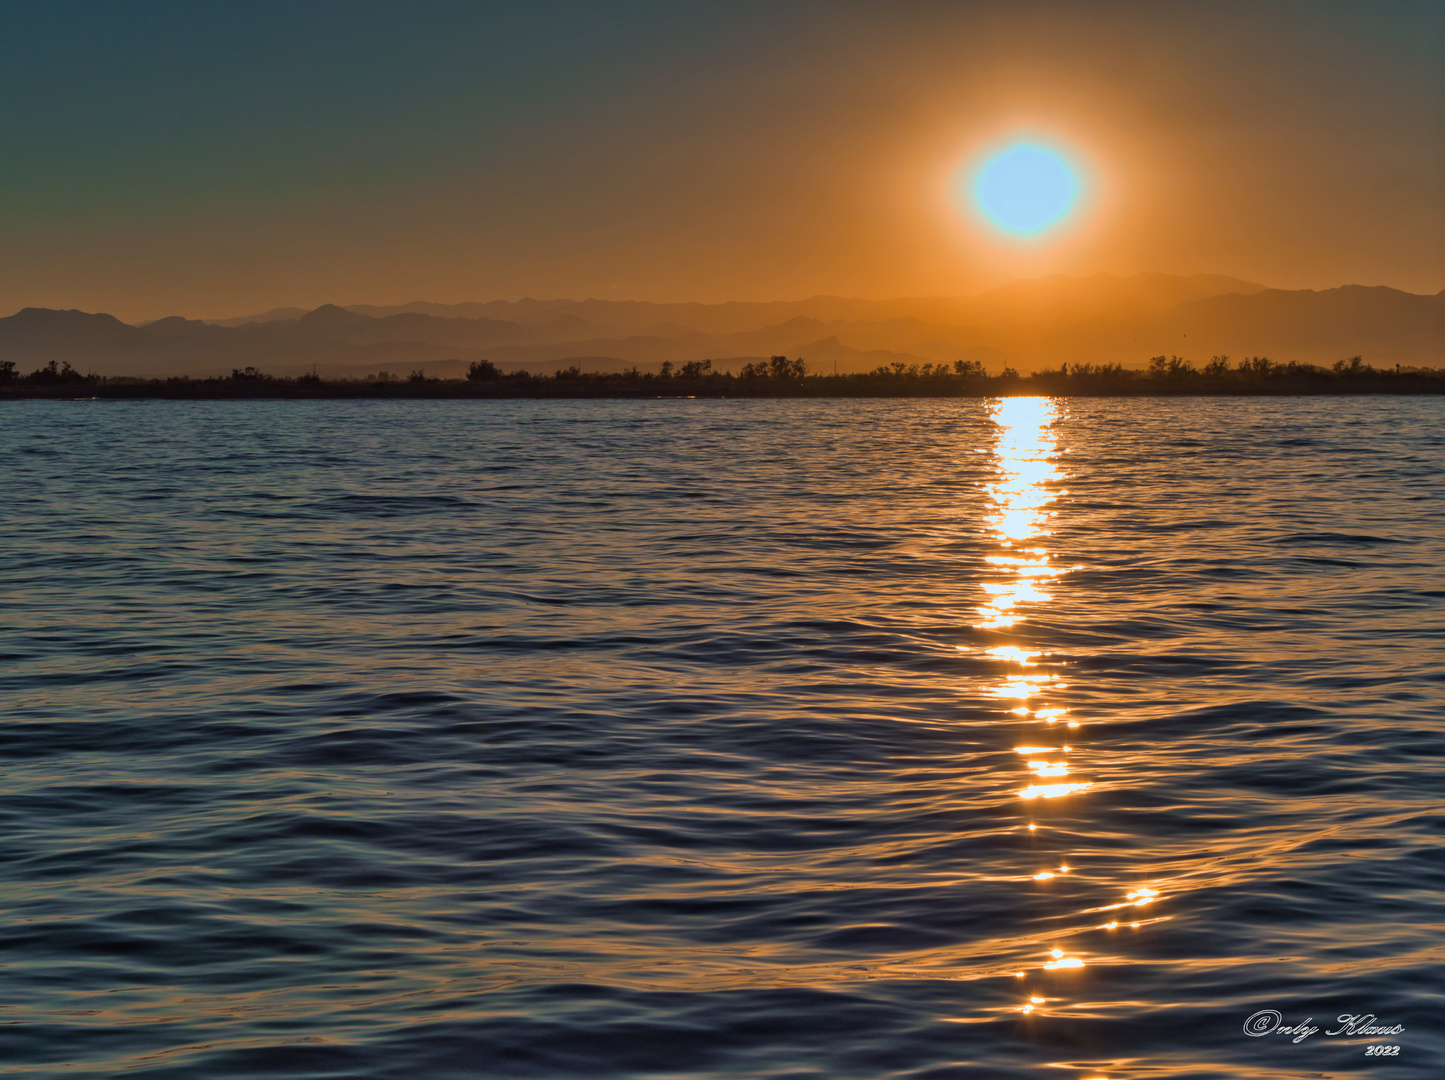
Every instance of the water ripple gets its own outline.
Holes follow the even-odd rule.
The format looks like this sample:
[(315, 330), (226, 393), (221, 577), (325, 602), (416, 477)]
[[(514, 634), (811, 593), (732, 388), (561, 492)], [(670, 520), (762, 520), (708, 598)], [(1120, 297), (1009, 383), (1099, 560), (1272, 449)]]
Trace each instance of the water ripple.
[[(258, 1077), (1067, 1078), (1430, 1076), (1445, 1047), (1437, 1029), (1445, 812), (1440, 809), (1445, 441), (1438, 401), (1315, 400), (12, 403), (4, 408), (0, 763), (0, 1072), (17, 1076)], [(1250, 1038), (1241, 1024), (1262, 1008), (1293, 1022), (1367, 1011), (1406, 1028), (1399, 1037)], [(1364, 1058), (1382, 1040), (1403, 1045), (1399, 1058)]]

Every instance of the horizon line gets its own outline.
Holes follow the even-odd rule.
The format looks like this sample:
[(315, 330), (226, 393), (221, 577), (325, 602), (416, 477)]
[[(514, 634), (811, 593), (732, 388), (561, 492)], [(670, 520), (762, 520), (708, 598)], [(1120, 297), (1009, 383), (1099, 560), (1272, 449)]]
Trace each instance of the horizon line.
[[(1184, 281), (1201, 278), (1223, 278), (1250, 288), (1253, 295), (1261, 292), (1324, 293), (1349, 288), (1384, 289), (1415, 297), (1433, 297), (1445, 293), (1445, 286), (1432, 292), (1417, 292), (1391, 285), (1349, 281), (1322, 288), (1284, 288), (1223, 273), (1202, 271), (1191, 274), (1179, 274), (1162, 271), (1141, 271), (1129, 275), (1103, 271), (1090, 274), (1051, 274), (1014, 279), (971, 293), (876, 297), (852, 296), (835, 293), (814, 293), (799, 297), (765, 299), (693, 300), (611, 299), (595, 296), (499, 297), (448, 302), (418, 298), (401, 303), (359, 302), (339, 304), (328, 300), (308, 308), (299, 304), (285, 304), (241, 315), (201, 316), (183, 315), (171, 310), (168, 314), (131, 321), (104, 310), (88, 310), (79, 307), (26, 304), (0, 318), (9, 318), (28, 310), (65, 312), (72, 311), (89, 315), (107, 315), (127, 325), (141, 327), (173, 317), (210, 324), (234, 321), (252, 322), (280, 312), (297, 311), (295, 319), (329, 306), (371, 318), (387, 316), (369, 316), (355, 310), (368, 308), (403, 309), (419, 305), (449, 308), (470, 306), (534, 304), (596, 304), (671, 307), (720, 308), (732, 306), (778, 306), (827, 301), (862, 304), (943, 303), (983, 299), (996, 292), (1023, 285), (1064, 281), (1085, 282), (1103, 279), (1126, 282), (1142, 278), (1160, 278)], [(1216, 295), (1229, 295), (1232, 289)], [(288, 321), (281, 317), (270, 321)]]

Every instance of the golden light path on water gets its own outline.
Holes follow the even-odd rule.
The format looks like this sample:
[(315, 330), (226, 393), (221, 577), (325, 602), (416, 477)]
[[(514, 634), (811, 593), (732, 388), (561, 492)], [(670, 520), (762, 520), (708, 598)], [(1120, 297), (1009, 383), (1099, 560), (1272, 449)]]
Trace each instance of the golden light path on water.
[[(1066, 494), (1055, 425), (1062, 419), (1059, 404), (1046, 398), (1003, 398), (989, 405), (996, 432), (994, 455), (998, 478), (986, 487), (992, 505), (988, 520), (999, 550), (987, 558), (1000, 576), (983, 584), (985, 602), (980, 606), (978, 628), (1005, 632), (1026, 623), (1030, 612), (1053, 600), (1052, 591), (1071, 568), (1059, 565), (1050, 549), (1052, 504)], [(1071, 764), (1069, 739), (1081, 726), (1057, 695), (1068, 688), (1044, 654), (1021, 643), (990, 646), (988, 655), (1014, 668), (988, 690), (1008, 706), (1006, 712), (1028, 724), (1031, 732), (1025, 743), (1014, 748), (1021, 761), (1019, 798), (1030, 814), (1028, 832), (1037, 839), (1040, 834), (1030, 812), (1039, 800), (1061, 799), (1087, 792), (1093, 782), (1079, 775)], [(1052, 973), (1084, 968), (1088, 961), (1056, 945), (1040, 957), (1039, 971)], [(1074, 870), (1066, 854), (1030, 875), (1037, 889), (1047, 889)], [(1154, 888), (1136, 887), (1120, 902), (1088, 910), (1093, 914), (1146, 906), (1160, 895)], [(1059, 999), (1027, 987), (1017, 1011), (1028, 1015)], [(1113, 931), (1125, 923), (1116, 917), (1095, 928)], [(1016, 972), (1016, 978), (1028, 980), (1028, 972)]]

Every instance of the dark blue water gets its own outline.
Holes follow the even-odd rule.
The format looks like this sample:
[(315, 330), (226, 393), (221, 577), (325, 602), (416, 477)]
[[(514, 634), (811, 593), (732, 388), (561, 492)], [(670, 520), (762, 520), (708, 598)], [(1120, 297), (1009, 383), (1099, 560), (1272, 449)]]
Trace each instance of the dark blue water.
[[(3, 622), (0, 627), (0, 1074), (22, 1077), (678, 1078), (1265, 1078), (1445, 1076), (1444, 648), (1445, 405), (1434, 399), (1281, 400), (17, 403), (0, 408)], [(1328, 1035), (1343, 1013), (1403, 1032)], [(1272, 1030), (1310, 1020), (1304, 1039)]]

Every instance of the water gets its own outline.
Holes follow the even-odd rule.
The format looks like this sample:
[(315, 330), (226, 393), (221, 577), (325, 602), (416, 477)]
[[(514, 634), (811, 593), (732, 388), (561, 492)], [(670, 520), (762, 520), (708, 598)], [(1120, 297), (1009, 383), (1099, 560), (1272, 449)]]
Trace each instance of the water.
[[(1263, 1078), (1445, 1076), (1441, 739), (1445, 417), (1437, 399), (1265, 400), (27, 403), (4, 406), (0, 769), (0, 1073), (9, 1076), (460, 1078)], [(1266, 1008), (1316, 1034), (1247, 1036), (1245, 1020)], [(1376, 1014), (1396, 1035), (1328, 1035), (1340, 1014)]]

